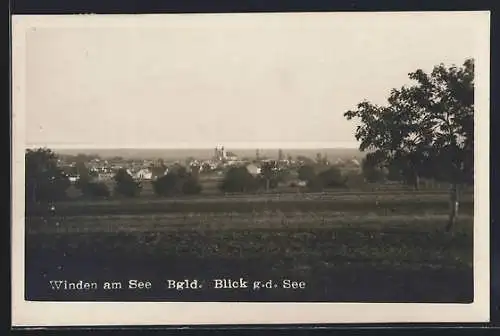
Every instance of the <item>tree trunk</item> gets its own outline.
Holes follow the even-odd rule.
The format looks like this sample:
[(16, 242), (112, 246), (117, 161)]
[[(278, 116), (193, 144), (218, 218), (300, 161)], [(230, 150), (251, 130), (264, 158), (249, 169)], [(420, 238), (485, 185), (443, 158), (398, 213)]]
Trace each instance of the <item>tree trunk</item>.
[(459, 206), (459, 189), (458, 184), (454, 183), (451, 187), (450, 194), (450, 211), (449, 216), (448, 223), (446, 227), (446, 231), (449, 232), (455, 226), (457, 218)]
[(414, 180), (414, 188), (415, 190), (419, 190), (420, 178), (417, 173), (416, 175), (415, 173)]
[(266, 180), (266, 191), (269, 191), (270, 185), (270, 180), (268, 177)]

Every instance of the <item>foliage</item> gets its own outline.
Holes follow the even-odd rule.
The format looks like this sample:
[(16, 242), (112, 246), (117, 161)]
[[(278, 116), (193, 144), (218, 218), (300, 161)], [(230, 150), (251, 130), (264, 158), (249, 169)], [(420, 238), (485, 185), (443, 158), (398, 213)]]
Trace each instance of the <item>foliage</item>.
[(371, 150), (380, 165), (397, 167), (408, 183), (418, 183), (418, 177), (429, 177), (457, 184), (471, 182), (473, 174), (474, 122), (474, 63), (472, 59), (467, 59), (462, 67), (437, 65), (429, 75), (420, 69), (408, 75), (416, 84), (392, 90), (389, 97), (387, 106), (380, 106), (364, 101), (357, 105), (357, 109), (344, 114), (348, 120), (356, 118), (362, 122), (357, 128), (355, 138), (361, 142), (360, 151)]
[(195, 174), (189, 174), (184, 167), (179, 167), (170, 171), (165, 175), (152, 182), (154, 191), (156, 195), (161, 196), (169, 196), (181, 194), (198, 194), (203, 190)]
[(114, 177), (115, 183), (115, 193), (122, 196), (127, 197), (134, 197), (138, 196), (141, 190), (141, 186), (140, 183), (136, 182), (130, 174), (124, 169), (119, 169)]
[(347, 188), (352, 189), (360, 189), (366, 186), (366, 181), (364, 175), (361, 173), (353, 171), (350, 171), (346, 173), (346, 181), (345, 183)]
[(298, 170), (298, 177), (300, 180), (308, 182), (316, 178), (316, 173), (314, 167), (311, 165), (302, 165)]
[(82, 162), (78, 161), (77, 163), (76, 161), (75, 171), (75, 175), (79, 176), (79, 178), (75, 186), (79, 189), (83, 191), (87, 186), (90, 182), (91, 184), (92, 177), (89, 170), (86, 166), (84, 162)]
[(381, 182), (385, 180), (387, 176), (386, 172), (385, 167), (381, 165), (379, 158), (375, 157), (377, 153), (368, 153), (365, 158), (363, 158), (361, 165), (363, 177), (364, 177), (366, 181), (372, 183)]
[(226, 173), (222, 182), (220, 185), (220, 189), (224, 192), (247, 192), (256, 191), (258, 188), (258, 180), (251, 175), (245, 167), (231, 167)]
[(264, 186), (266, 190), (273, 189), (271, 188), (276, 188), (278, 184), (278, 169), (277, 165), (275, 161), (270, 161), (268, 162), (263, 162), (261, 165), (261, 170), (260, 177), (264, 183)]
[(101, 182), (88, 182), (88, 183), (81, 185), (81, 190), (84, 196), (92, 198), (106, 198), (110, 197), (110, 192), (108, 187), (105, 183)]
[(193, 176), (188, 176), (184, 181), (182, 187), (182, 192), (187, 195), (193, 195), (201, 193), (202, 189), (202, 188), (198, 180)]
[(318, 174), (318, 176), (320, 183), (323, 188), (341, 188), (346, 186), (346, 178), (342, 176), (342, 173), (339, 168), (335, 167), (328, 168), (330, 169), (325, 170)]
[(188, 176), (188, 173), (186, 167), (180, 164), (175, 164), (170, 168), (170, 172), (181, 178), (184, 178)]
[(62, 170), (58, 165), (58, 157), (52, 150), (45, 148), (40, 148), (35, 150), (28, 149), (25, 154), (25, 180), (26, 200), (28, 203), (47, 202), (60, 200), (66, 198), (66, 191), (70, 184), (69, 180)]
[(179, 182), (180, 178), (175, 171), (170, 171), (165, 175), (152, 182), (154, 193), (159, 196), (168, 196), (179, 193), (181, 187)]
[(208, 163), (203, 163), (201, 167), (201, 171), (202, 173), (206, 173), (211, 171), (213, 170), (210, 164)]
[(307, 183), (308, 188), (314, 191), (318, 191), (322, 190), (326, 188), (332, 188), (345, 187), (346, 178), (342, 176), (342, 172), (338, 167), (319, 164), (320, 165), (304, 165), (299, 168), (298, 172), (298, 176), (300, 180), (308, 182)]
[(300, 155), (296, 157), (297, 161), (304, 163), (302, 164), (310, 165), (316, 163), (312, 159), (306, 156)]

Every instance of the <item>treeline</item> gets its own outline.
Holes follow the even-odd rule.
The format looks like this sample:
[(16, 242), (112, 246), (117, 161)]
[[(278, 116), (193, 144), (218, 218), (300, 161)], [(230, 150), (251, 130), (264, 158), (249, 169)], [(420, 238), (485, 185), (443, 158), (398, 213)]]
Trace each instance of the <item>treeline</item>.
[[(67, 173), (58, 164), (58, 157), (51, 149), (41, 148), (36, 150), (27, 150), (25, 157), (26, 163), (26, 202), (33, 203), (48, 201), (57, 201), (67, 198), (66, 192), (71, 185)], [(275, 189), (289, 178), (290, 171), (286, 169), (279, 169), (276, 163), (270, 162), (262, 165), (260, 174), (253, 175), (244, 167), (232, 167), (227, 170), (218, 187), (221, 192), (228, 193), (267, 191)], [(119, 169), (113, 178), (114, 182), (113, 191), (108, 184), (97, 180), (80, 160), (76, 168), (80, 179), (74, 184), (84, 198), (98, 198), (121, 197), (132, 198), (140, 195), (144, 182), (137, 181), (124, 169)], [(199, 179), (199, 170), (193, 168), (189, 173), (185, 167), (179, 165), (170, 168), (168, 173), (151, 182), (154, 193), (160, 197), (168, 197), (178, 195), (195, 195), (202, 192), (202, 185)], [(308, 188), (312, 190), (320, 190), (326, 188), (343, 188), (347, 186), (347, 177), (343, 176), (339, 168), (333, 166), (318, 172), (313, 165), (305, 165), (299, 169), (299, 179), (306, 182)]]
[[(371, 163), (368, 157), (363, 160), (360, 171), (352, 171), (343, 172), (340, 167), (310, 162), (299, 167), (296, 176), (291, 178), (292, 170), (280, 167), (274, 162), (264, 162), (258, 175), (252, 175), (244, 166), (228, 168), (218, 186), (219, 190), (223, 193), (252, 193), (262, 191), (271, 191), (283, 186), (304, 188), (309, 191), (321, 191), (327, 189), (361, 189), (369, 183), (383, 182), (389, 180), (401, 182), (413, 185), (412, 177), (401, 173), (401, 169), (381, 169)], [(71, 184), (65, 171), (58, 165), (57, 155), (49, 149), (39, 149), (26, 151), (26, 203), (36, 203), (46, 201), (56, 201), (68, 198), (66, 192)], [(103, 199), (112, 197), (132, 198), (140, 196), (144, 182), (135, 180), (125, 169), (119, 169), (113, 177), (114, 183), (112, 188), (107, 183), (97, 180), (80, 160), (75, 168), (80, 176), (75, 186), (81, 193), (84, 198)], [(159, 197), (170, 197), (178, 195), (196, 195), (202, 192), (203, 186), (199, 178), (199, 170), (193, 168), (190, 172), (180, 164), (169, 169), (168, 173), (150, 182), (155, 195)]]

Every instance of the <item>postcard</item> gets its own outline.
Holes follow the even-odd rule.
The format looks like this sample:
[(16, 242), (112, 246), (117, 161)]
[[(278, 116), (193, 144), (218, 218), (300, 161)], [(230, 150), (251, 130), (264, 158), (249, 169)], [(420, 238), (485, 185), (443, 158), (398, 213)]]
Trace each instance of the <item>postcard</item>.
[(18, 15), (12, 17), (12, 311), (13, 326), (209, 325), (272, 324), (489, 322), (489, 47), (490, 13), (479, 12), (364, 12), (119, 15)]

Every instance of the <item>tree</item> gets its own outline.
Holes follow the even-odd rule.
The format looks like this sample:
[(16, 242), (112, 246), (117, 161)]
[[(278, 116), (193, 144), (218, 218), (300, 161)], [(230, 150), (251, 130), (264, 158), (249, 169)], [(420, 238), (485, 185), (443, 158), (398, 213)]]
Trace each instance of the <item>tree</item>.
[(325, 170), (318, 174), (319, 183), (321, 188), (339, 188), (346, 187), (346, 178), (343, 177), (340, 169), (336, 167), (332, 167), (326, 170)]
[(204, 173), (212, 171), (212, 166), (208, 163), (203, 163), (201, 168), (201, 172)]
[(169, 171), (168, 173), (152, 182), (154, 193), (159, 196), (168, 196), (173, 195), (179, 193), (181, 188), (180, 183), (180, 179), (175, 171)]
[(316, 162), (310, 158), (306, 156), (300, 155), (298, 156), (297, 157), (297, 161), (298, 161), (304, 164), (311, 165), (309, 164), (313, 164)]
[(136, 182), (130, 174), (126, 170), (122, 168), (123, 169), (119, 169), (114, 177), (115, 183), (115, 192), (119, 195), (126, 197), (134, 197), (138, 196), (142, 188), (141, 187), (140, 183)]
[(222, 182), (219, 188), (224, 192), (249, 192), (254, 191), (258, 189), (258, 182), (248, 171), (245, 167), (231, 167), (226, 173)]
[(379, 153), (368, 153), (361, 163), (362, 173), (366, 181), (372, 183), (381, 182), (385, 180), (386, 176), (384, 168), (381, 164), (381, 160), (375, 156)]
[(323, 162), (323, 158), (321, 153), (316, 153), (316, 162), (317, 164), (321, 164)]
[(201, 193), (202, 189), (202, 188), (198, 180), (195, 176), (191, 175), (184, 179), (182, 186), (182, 190), (183, 194), (190, 195), (195, 195)]
[(344, 116), (349, 120), (356, 118), (362, 122), (356, 129), (355, 137), (360, 142), (360, 151), (373, 150), (380, 164), (387, 166), (392, 164), (398, 166), (405, 176), (417, 186), (420, 177), (425, 176), (450, 183), (450, 214), (446, 230), (450, 230), (456, 221), (460, 185), (473, 182), (474, 138), (474, 61), (468, 58), (461, 67), (440, 65), (434, 67), (430, 75), (421, 70), (410, 73), (409, 77), (415, 84), (391, 90), (387, 106), (379, 106), (366, 101), (359, 103), (356, 110), (346, 112)]
[(186, 167), (181, 165), (181, 164), (176, 163), (171, 167), (170, 171), (178, 176), (182, 178), (186, 177), (188, 174)]
[(189, 174), (183, 170), (179, 171), (174, 170), (170, 171), (165, 175), (152, 182), (154, 191), (156, 195), (161, 196), (171, 196), (181, 194), (198, 194), (203, 190), (200, 184), (196, 173)]
[(49, 202), (61, 200), (66, 197), (66, 191), (70, 184), (69, 179), (58, 165), (58, 157), (52, 150), (45, 148), (40, 148), (35, 150), (28, 149), (25, 154), (25, 180), (26, 202), (32, 204), (42, 202)]
[(314, 167), (310, 165), (302, 165), (298, 170), (298, 177), (300, 180), (308, 182), (316, 178), (316, 173)]
[(89, 182), (81, 186), (81, 190), (84, 196), (92, 198), (107, 198), (110, 196), (110, 192), (108, 187), (105, 183), (101, 182)]
[(82, 189), (86, 187), (87, 184), (91, 182), (91, 175), (89, 169), (88, 169), (83, 161), (77, 161), (76, 164), (76, 173), (79, 177), (78, 181), (77, 182), (76, 187), (82, 190)]
[(185, 160), (185, 164), (186, 166), (190, 166), (192, 162), (196, 161), (195, 158), (190, 156), (191, 157), (187, 157)]
[(263, 179), (265, 184), (265, 190), (268, 191), (273, 185), (273, 187), (277, 186), (277, 181), (275, 181), (277, 176), (277, 167), (276, 162), (272, 161), (268, 161), (270, 162), (263, 162), (261, 166), (261, 171), (260, 175)]
[(360, 172), (354, 171), (348, 171), (346, 174), (346, 187), (350, 189), (361, 189), (366, 186), (366, 182), (364, 177)]

